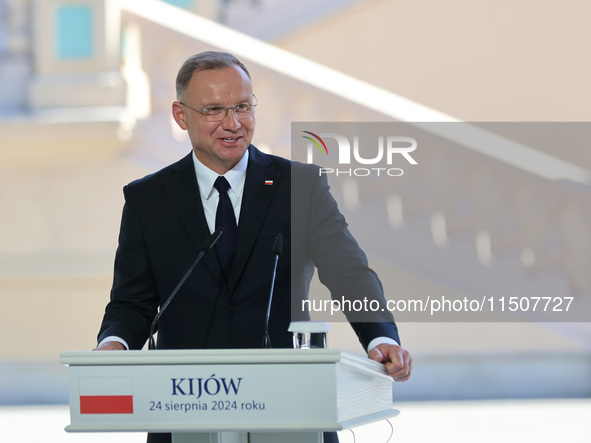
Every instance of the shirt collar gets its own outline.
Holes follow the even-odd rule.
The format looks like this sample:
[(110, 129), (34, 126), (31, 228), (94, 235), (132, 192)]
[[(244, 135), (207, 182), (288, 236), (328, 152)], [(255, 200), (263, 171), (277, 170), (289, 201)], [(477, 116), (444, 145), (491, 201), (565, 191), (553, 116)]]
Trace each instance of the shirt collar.
[[(208, 200), (213, 193), (215, 180), (219, 177), (219, 174), (210, 169), (201, 163), (196, 156), (194, 151), (192, 151), (192, 156), (196, 175), (199, 186), (200, 193), (202, 199)], [(244, 187), (245, 179), (249, 156), (249, 152), (248, 148), (239, 162), (230, 170), (223, 175), (229, 183), (231, 188), (229, 191), (234, 193), (236, 197), (240, 198)]]

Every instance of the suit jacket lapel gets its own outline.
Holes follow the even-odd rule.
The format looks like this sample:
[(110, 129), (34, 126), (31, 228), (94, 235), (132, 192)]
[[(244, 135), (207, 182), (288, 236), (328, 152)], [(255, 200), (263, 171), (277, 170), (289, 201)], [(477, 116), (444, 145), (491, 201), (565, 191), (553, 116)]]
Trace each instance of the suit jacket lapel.
[(274, 171), (269, 167), (272, 162), (270, 158), (259, 151), (251, 145), (248, 166), (243, 194), (238, 227), (238, 243), (229, 285), (232, 292), (242, 273), (257, 239), (268, 210), (277, 185), (280, 179), (280, 174)]
[[(164, 184), (172, 204), (183, 225), (188, 236), (198, 252), (202, 246), (204, 242), (210, 234), (204, 214), (191, 153), (176, 164), (174, 168), (177, 174), (166, 180)], [(224, 280), (219, 278), (221, 270), (215, 251), (211, 251), (203, 257), (203, 262), (217, 281)]]

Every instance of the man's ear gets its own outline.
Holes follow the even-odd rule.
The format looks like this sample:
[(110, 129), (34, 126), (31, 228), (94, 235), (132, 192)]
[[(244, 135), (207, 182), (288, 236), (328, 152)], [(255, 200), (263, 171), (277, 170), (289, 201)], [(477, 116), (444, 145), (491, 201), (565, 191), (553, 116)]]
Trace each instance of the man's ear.
[(172, 114), (174, 119), (181, 129), (186, 130), (187, 130), (186, 116), (185, 108), (178, 101), (174, 101), (172, 105)]

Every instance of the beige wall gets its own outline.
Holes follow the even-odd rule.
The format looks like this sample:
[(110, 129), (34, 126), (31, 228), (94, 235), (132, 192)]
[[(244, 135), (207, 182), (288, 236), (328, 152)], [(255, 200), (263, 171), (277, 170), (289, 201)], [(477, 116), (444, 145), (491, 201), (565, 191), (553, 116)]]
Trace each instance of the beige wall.
[[(4, 160), (0, 167), (0, 211), (2, 215), (0, 222), (0, 303), (2, 310), (0, 325), (0, 362), (14, 360), (39, 360), (56, 362), (61, 350), (88, 350), (94, 346), (112, 281), (113, 261), (123, 201), (122, 186), (135, 178), (141, 177), (150, 171), (124, 158), (99, 158), (87, 153), (86, 160), (58, 162), (66, 157), (49, 141), (43, 146), (56, 154), (55, 163), (44, 157), (38, 163), (33, 156), (27, 163)], [(80, 142), (79, 150), (85, 150), (86, 146)]]
[(276, 42), (279, 46), (461, 119), (469, 121), (580, 121), (591, 120), (591, 60), (589, 53), (591, 3), (585, 0), (414, 0), (369, 0), (324, 20), (308, 26)]

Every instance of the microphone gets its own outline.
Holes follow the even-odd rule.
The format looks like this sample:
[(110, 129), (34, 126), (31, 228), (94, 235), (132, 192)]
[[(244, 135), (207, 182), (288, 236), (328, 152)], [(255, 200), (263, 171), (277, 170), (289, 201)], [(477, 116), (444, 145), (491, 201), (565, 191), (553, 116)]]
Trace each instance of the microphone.
[(269, 349), (271, 348), (271, 342), (269, 334), (269, 320), (274, 288), (277, 269), (278, 259), (282, 252), (283, 246), (283, 236), (281, 232), (276, 236), (273, 248), (274, 259), (274, 263), (272, 277), (267, 310), (266, 316), (265, 329), (265, 333), (263, 343), (263, 347)]
[(154, 335), (156, 326), (161, 316), (186, 280), (190, 275), (195, 267), (201, 260), (205, 253), (213, 247), (222, 234), (222, 228), (218, 227), (206, 240), (201, 248), (199, 253), (196, 259), (184, 275), (159, 311), (156, 315), (151, 325), (149, 335), (149, 350), (155, 349)]

